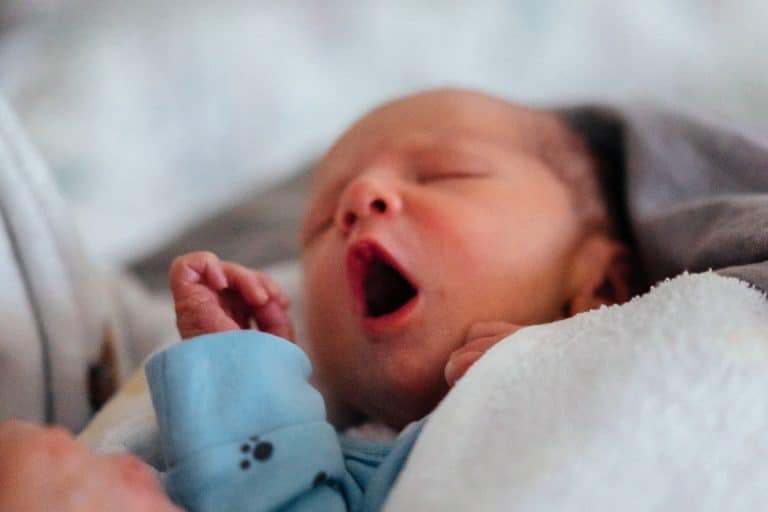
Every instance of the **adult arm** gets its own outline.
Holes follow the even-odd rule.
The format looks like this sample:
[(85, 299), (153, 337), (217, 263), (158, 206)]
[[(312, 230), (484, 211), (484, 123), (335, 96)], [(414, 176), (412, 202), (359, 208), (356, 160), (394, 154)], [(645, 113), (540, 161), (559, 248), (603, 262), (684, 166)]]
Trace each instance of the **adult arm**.
[(131, 512), (148, 511), (167, 512), (180, 511), (166, 497), (150, 469), (138, 459), (126, 454), (108, 455), (93, 452), (78, 444), (67, 431), (59, 427), (44, 427), (21, 421), (12, 420), (0, 423), (0, 511), (43, 512), (54, 510), (61, 512)]

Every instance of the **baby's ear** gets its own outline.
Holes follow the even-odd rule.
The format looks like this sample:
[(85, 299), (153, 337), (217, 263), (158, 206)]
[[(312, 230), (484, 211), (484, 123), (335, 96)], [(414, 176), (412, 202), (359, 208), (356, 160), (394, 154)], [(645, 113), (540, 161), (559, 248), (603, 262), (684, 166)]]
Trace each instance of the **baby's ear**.
[(575, 256), (572, 285), (570, 297), (564, 308), (567, 317), (605, 305), (622, 304), (631, 298), (631, 281), (633, 273), (633, 266), (630, 251), (626, 246), (602, 234), (594, 234), (589, 237), (580, 248)]

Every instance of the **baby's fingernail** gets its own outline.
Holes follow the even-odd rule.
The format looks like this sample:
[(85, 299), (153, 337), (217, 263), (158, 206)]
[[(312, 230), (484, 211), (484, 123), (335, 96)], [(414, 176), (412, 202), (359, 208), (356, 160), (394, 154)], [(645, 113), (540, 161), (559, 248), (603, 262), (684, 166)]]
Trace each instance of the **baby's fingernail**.
[(269, 298), (269, 293), (268, 295), (267, 291), (262, 288), (257, 290), (256, 295), (257, 300), (260, 305), (262, 305), (267, 302)]

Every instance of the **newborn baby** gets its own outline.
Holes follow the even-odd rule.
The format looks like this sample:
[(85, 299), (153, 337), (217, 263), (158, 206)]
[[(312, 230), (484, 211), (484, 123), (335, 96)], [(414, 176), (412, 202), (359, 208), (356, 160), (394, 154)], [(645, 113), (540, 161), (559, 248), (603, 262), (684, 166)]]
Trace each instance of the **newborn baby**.
[(410, 96), (379, 107), (351, 126), (317, 164), (301, 234), (307, 355), (326, 402), (333, 407), (336, 427), (375, 421), (402, 433), (386, 444), (340, 436), (325, 420), (321, 396), (305, 382), (311, 369), (303, 352), (287, 341), (294, 337), (286, 297), (267, 275), (203, 252), (177, 257), (169, 271), (179, 330), (184, 339), (197, 337), (156, 356), (147, 369), (169, 468), (167, 487), (173, 497), (191, 510), (266, 510), (280, 507), (319, 510), (374, 510), (380, 508), (426, 417), (455, 383), (486, 350), (522, 326), (555, 321), (603, 305), (623, 302), (630, 297), (631, 268), (628, 248), (617, 239), (600, 188), (596, 162), (582, 139), (554, 114), (525, 108), (472, 91), (442, 90)]

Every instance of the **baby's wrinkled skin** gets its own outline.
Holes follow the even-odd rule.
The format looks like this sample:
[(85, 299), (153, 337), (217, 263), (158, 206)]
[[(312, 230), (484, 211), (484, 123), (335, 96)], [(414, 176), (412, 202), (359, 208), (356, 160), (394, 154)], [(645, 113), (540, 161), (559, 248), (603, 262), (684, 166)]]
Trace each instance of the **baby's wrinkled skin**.
[(178, 329), (183, 339), (205, 334), (255, 327), (262, 331), (293, 340), (293, 326), (286, 312), (290, 301), (268, 275), (230, 262), (221, 261), (211, 252), (193, 252), (175, 259), (168, 274), (174, 301)]
[[(301, 234), (305, 313), (309, 340), (306, 347), (324, 394), (350, 418), (368, 418), (399, 428), (429, 413), (452, 386), (487, 349), (520, 327), (558, 320), (599, 306), (628, 300), (626, 249), (603, 232), (587, 229), (576, 213), (573, 195), (541, 156), (542, 132), (555, 142), (567, 129), (551, 114), (519, 107), (472, 91), (442, 90), (411, 96), (380, 107), (356, 122), (321, 159), (316, 169)], [(287, 311), (288, 301), (268, 276), (205, 253), (193, 253), (176, 258), (169, 274), (181, 337), (251, 327), (292, 339), (293, 329)], [(365, 268), (373, 253), (395, 267), (416, 290), (406, 305), (391, 314), (373, 317), (366, 302)]]

